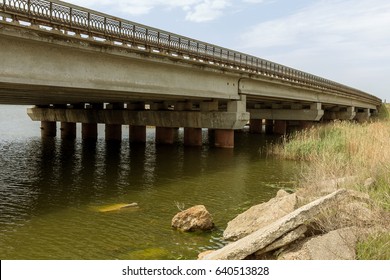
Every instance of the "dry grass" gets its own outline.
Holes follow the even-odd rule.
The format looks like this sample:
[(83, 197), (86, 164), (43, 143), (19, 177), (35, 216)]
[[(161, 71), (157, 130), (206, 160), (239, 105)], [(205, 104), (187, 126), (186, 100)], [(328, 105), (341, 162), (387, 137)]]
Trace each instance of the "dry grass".
[[(360, 124), (349, 122), (335, 122), (310, 128), (285, 137), (281, 144), (276, 144), (269, 147), (268, 153), (286, 159), (307, 161), (307, 166), (298, 185), (310, 187), (298, 190), (308, 195), (319, 196), (323, 190), (323, 182), (335, 181), (345, 178), (347, 183), (343, 182), (338, 187), (349, 187), (368, 194), (374, 202), (374, 208), (382, 209), (385, 214), (377, 225), (388, 229), (390, 205), (390, 121), (381, 119), (370, 123)], [(389, 258), (390, 234), (386, 233), (372, 236), (366, 240), (359, 242), (357, 249), (357, 255), (359, 259), (378, 259)], [(330, 209), (331, 213), (323, 212), (316, 224), (318, 226), (315, 230), (326, 232), (342, 225), (336, 225), (340, 220), (337, 216), (341, 212), (336, 209)], [(349, 222), (344, 220), (346, 226), (362, 226), (355, 221)], [(371, 178), (373, 183), (369, 185), (365, 184), (367, 178)], [(388, 116), (387, 110), (382, 115)], [(356, 211), (349, 209), (348, 213)]]
[[(359, 190), (367, 192), (379, 202), (383, 208), (390, 210), (390, 137), (390, 122), (386, 121), (380, 121), (376, 122), (363, 124), (358, 124), (350, 122), (335, 122), (310, 128), (286, 137), (281, 144), (272, 145), (269, 150), (269, 153), (286, 159), (301, 160), (309, 162), (307, 170), (303, 174), (301, 183), (313, 185), (317, 185), (321, 182), (333, 179), (353, 176), (356, 177), (354, 186)], [(374, 178), (375, 184), (368, 189), (364, 189), (364, 183), (367, 178)]]

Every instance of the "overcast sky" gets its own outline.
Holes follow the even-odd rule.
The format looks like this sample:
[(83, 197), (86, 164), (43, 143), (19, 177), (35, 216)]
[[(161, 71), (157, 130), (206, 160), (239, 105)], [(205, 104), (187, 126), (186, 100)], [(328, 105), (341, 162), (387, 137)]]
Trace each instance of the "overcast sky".
[(66, 0), (69, 2), (154, 27), (250, 54), (311, 73), (357, 88), (390, 101), (390, 0), (216, 0)]

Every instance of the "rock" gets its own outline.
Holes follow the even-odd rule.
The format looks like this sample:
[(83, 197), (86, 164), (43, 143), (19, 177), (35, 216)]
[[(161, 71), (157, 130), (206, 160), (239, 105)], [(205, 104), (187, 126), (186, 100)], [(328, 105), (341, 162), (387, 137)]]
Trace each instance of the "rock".
[(311, 238), (308, 240), (303, 242), (297, 249), (287, 252), (281, 254), (278, 259), (283, 260), (354, 260), (356, 257), (355, 249), (358, 238), (358, 228), (353, 227), (335, 230), (323, 235)]
[(282, 189), (281, 189), (277, 192), (276, 197), (277, 198), (279, 198), (284, 197), (290, 195), (288, 192)]
[(296, 207), (297, 203), (297, 198), (295, 194), (290, 194), (284, 195), (282, 191), (278, 191), (279, 197), (274, 198), (265, 203), (260, 204), (252, 207), (229, 222), (223, 234), (223, 238), (226, 240), (234, 241), (242, 238), (258, 230), (259, 229), (268, 225), (280, 218), (294, 211)]
[(138, 204), (134, 202), (134, 203), (127, 204), (123, 203), (116, 204), (105, 206), (98, 208), (98, 211), (101, 212), (109, 212), (121, 210), (126, 208), (137, 207), (138, 207)]
[(178, 229), (185, 231), (206, 230), (211, 230), (214, 226), (213, 220), (211, 215), (203, 205), (197, 205), (181, 212), (175, 215), (172, 220), (172, 227)]
[(254, 253), (257, 258), (266, 253), (283, 247), (305, 236), (304, 235), (304, 234), (307, 230), (308, 229), (306, 225), (302, 225), (297, 228), (287, 233), (265, 248)]
[(282, 236), (294, 229), (309, 222), (312, 218), (320, 213), (323, 209), (331, 206), (332, 204), (349, 193), (344, 189), (340, 189), (326, 196), (320, 198), (290, 213), (268, 225), (235, 242), (231, 243), (224, 247), (204, 257), (204, 259), (217, 260), (240, 260), (266, 247)]
[(205, 251), (198, 254), (198, 260), (200, 260), (204, 259), (204, 257), (214, 252), (216, 250), (207, 250), (209, 251)]
[(381, 218), (379, 212), (368, 204), (363, 202), (357, 201), (352, 201), (345, 204), (341, 204), (338, 211), (337, 216), (338, 221), (346, 225), (356, 226), (363, 227), (368, 227), (373, 226), (380, 223)]

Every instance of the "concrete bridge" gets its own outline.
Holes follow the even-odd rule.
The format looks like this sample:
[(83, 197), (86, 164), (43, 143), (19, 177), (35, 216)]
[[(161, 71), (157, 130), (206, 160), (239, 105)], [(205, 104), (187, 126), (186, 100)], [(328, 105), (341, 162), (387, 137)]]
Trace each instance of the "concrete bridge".
[(208, 128), (215, 135), (215, 145), (219, 147), (234, 147), (234, 130), (242, 129), (249, 121), (252, 132), (260, 132), (264, 123), (268, 130), (277, 133), (285, 133), (289, 126), (305, 127), (313, 122), (335, 119), (365, 121), (377, 110), (381, 103), (379, 98), (356, 89), (276, 63), (235, 51), (136, 23), (56, 0), (0, 0), (0, 103), (36, 105), (27, 111), (32, 120), (42, 122), (42, 136), (56, 136), (56, 122), (61, 122), (61, 134), (63, 138), (74, 138), (76, 134), (76, 123), (82, 123), (82, 138), (97, 138), (97, 123), (106, 123), (106, 138), (120, 140), (122, 125), (130, 125), (130, 141), (144, 142), (146, 126), (156, 126), (156, 141), (160, 143), (172, 143), (175, 129), (184, 126), (186, 145), (201, 145), (201, 128)]

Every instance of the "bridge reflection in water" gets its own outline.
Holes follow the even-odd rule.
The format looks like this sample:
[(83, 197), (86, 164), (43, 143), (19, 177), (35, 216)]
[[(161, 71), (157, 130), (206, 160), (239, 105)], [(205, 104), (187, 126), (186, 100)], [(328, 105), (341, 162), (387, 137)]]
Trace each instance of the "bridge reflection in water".
[[(181, 145), (154, 145), (153, 130), (148, 130), (146, 145), (132, 145), (126, 139), (121, 142), (106, 141), (101, 138), (96, 141), (44, 139), (37, 137), (30, 138), (0, 139), (1, 162), (0, 187), (0, 256), (4, 259), (132, 259), (155, 258), (159, 259), (194, 258), (200, 250), (222, 247), (221, 233), (227, 222), (245, 208), (268, 199), (273, 196), (280, 187), (292, 187), (292, 180), (301, 168), (294, 163), (267, 159), (257, 152), (270, 138), (263, 135), (254, 136), (247, 133), (236, 134), (237, 144), (235, 149), (216, 149), (209, 146), (207, 136), (203, 140), (203, 146), (194, 148)], [(177, 204), (187, 207), (198, 204), (204, 204), (214, 216), (217, 230), (202, 234), (184, 234), (171, 230), (170, 221), (178, 211)], [(115, 204), (137, 202), (140, 208), (104, 213), (99, 212), (99, 208)], [(179, 139), (184, 137), (183, 130), (179, 130)]]

